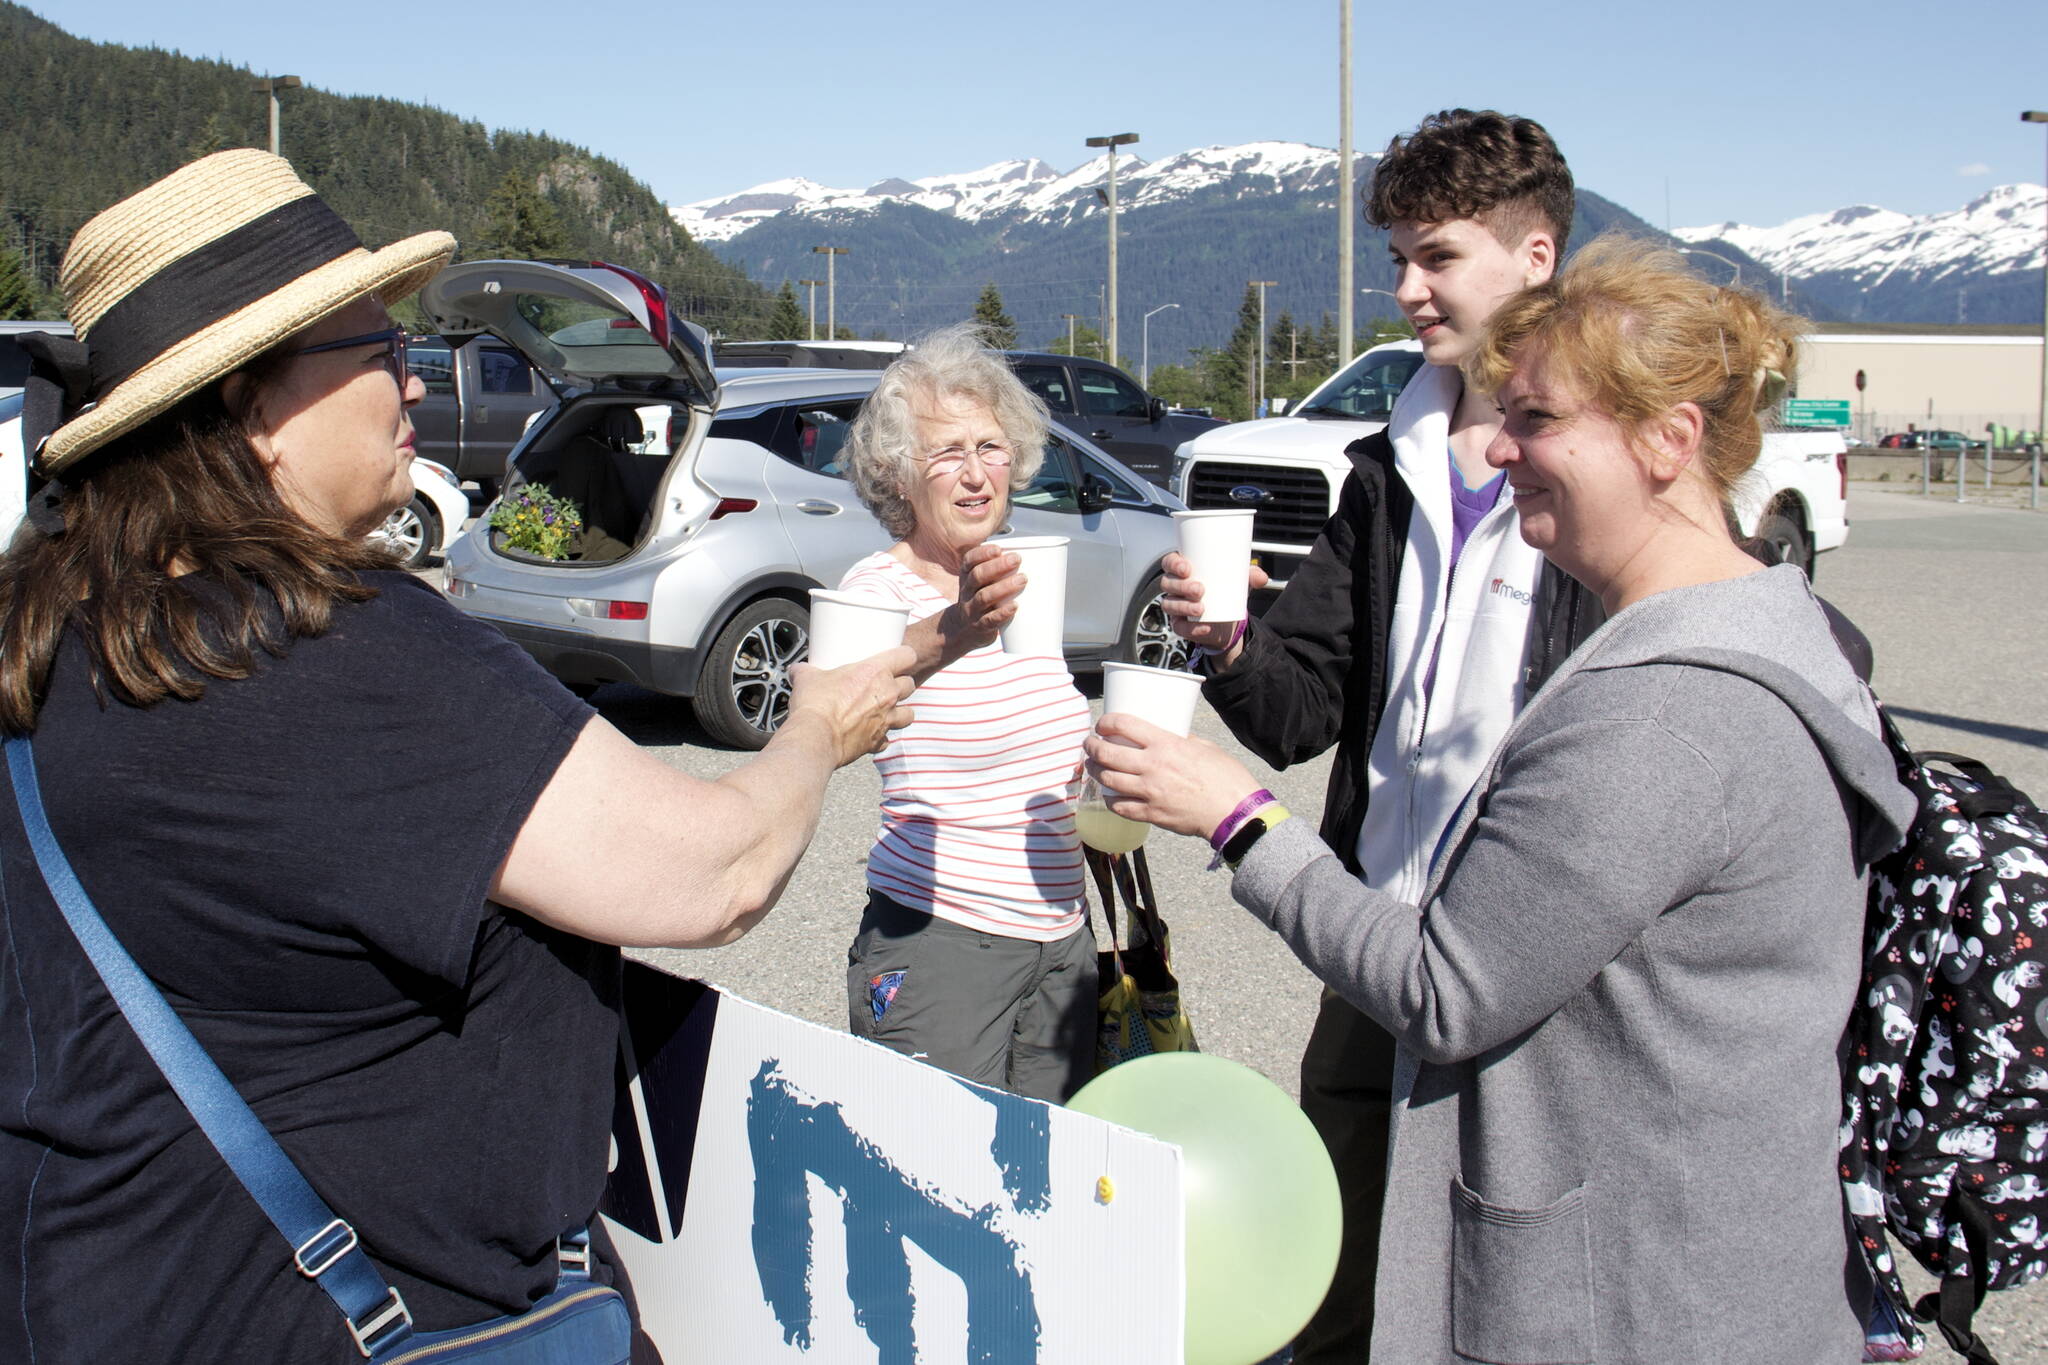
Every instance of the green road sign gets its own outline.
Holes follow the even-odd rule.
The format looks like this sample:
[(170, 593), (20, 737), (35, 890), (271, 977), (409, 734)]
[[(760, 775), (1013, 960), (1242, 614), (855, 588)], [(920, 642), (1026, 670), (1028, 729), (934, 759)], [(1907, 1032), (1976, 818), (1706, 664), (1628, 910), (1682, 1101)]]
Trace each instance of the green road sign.
[(1851, 424), (1851, 403), (1847, 400), (1787, 399), (1783, 405), (1783, 420), (1789, 426), (1824, 426), (1847, 427)]

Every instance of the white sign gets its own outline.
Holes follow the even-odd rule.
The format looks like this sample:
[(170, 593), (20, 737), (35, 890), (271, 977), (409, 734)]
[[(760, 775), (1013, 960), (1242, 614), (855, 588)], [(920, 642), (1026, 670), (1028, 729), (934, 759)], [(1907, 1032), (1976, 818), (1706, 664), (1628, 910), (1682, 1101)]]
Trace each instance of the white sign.
[(736, 1361), (823, 1365), (985, 1362), (990, 1365), (1116, 1360), (1122, 1365), (1177, 1365), (1184, 1359), (1181, 1167), (1178, 1147), (1060, 1108), (962, 1081), (926, 1064), (636, 963), (628, 963), (626, 1067), (608, 1218), (647, 1332), (667, 1365)]

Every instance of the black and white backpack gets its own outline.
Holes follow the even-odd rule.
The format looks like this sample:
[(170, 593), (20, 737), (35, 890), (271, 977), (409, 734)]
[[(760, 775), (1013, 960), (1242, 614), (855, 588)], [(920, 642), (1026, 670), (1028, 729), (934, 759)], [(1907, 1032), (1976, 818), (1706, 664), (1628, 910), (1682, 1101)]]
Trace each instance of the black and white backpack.
[[(2048, 1275), (2048, 930), (2048, 819), (2026, 796), (1982, 764), (1955, 754), (1911, 751), (1888, 715), (1884, 737), (1919, 808), (1903, 846), (1871, 867), (1862, 986), (1846, 1037), (1841, 1171), (1851, 1222), (1878, 1285), (1864, 1360), (1911, 1360), (1921, 1353), (1922, 1337), (1912, 1318), (1935, 1322), (1952, 1346), (1974, 1365), (1998, 1365), (1970, 1324), (1987, 1291), (2024, 1285)], [(1910, 1310), (1892, 1256), (1890, 1240), (1901, 1242), (1942, 1285)]]

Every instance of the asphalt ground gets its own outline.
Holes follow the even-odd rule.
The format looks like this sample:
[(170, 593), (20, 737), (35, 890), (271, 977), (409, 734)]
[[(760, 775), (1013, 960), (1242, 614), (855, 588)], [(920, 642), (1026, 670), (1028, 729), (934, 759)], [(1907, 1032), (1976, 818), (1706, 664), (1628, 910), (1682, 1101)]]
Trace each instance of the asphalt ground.
[[(1816, 587), (1863, 628), (1875, 648), (1877, 689), (1915, 747), (1950, 749), (1981, 759), (2039, 798), (2048, 794), (2048, 513), (1919, 496), (1896, 485), (1871, 483), (1852, 488), (1848, 545), (1820, 557)], [(1228, 899), (1226, 873), (1208, 873), (1206, 845), (1155, 831), (1147, 846), (1187, 1002), (1203, 1049), (1251, 1066), (1294, 1094), (1298, 1060), (1317, 1007), (1319, 985), (1274, 936)], [(833, 778), (818, 834), (775, 911), (740, 943), (714, 951), (649, 953), (668, 968), (707, 979), (739, 995), (829, 1027), (845, 1027), (844, 962), (864, 903), (863, 860), (874, 833), (879, 786), (872, 765), (861, 761)], [(614, 724), (672, 764), (701, 777), (716, 778), (746, 758), (710, 745), (681, 702), (620, 686), (600, 690), (595, 703)], [(1993, 1296), (1978, 1325), (2004, 1365), (2048, 1362), (2048, 1284)], [(1328, 757), (1277, 773), (1239, 751), (1262, 781), (1300, 815), (1319, 819)], [(1237, 748), (1206, 705), (1196, 718), (1197, 733)], [(1956, 1359), (1936, 1337), (1927, 1359)], [(1767, 1342), (1756, 1359), (1771, 1359)]]

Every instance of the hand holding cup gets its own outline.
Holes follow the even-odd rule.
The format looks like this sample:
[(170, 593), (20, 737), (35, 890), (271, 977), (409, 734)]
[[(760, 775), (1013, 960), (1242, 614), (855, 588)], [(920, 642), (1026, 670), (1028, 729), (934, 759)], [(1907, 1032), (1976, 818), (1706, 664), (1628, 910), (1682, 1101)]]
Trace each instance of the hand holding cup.
[(912, 709), (904, 704), (916, 686), (911, 671), (917, 658), (911, 647), (900, 645), (836, 669), (824, 669), (809, 663), (798, 663), (791, 671), (790, 711), (785, 726), (814, 722), (824, 725), (833, 745), (835, 766), (842, 766), (863, 755), (879, 751), (887, 741), (888, 731), (908, 725), (913, 719)]
[[(1177, 635), (1198, 647), (1220, 652), (1228, 645), (1237, 629), (1237, 621), (1204, 621), (1207, 610), (1205, 585), (1196, 575), (1193, 564), (1179, 552), (1169, 552), (1162, 561), (1163, 574), (1161, 607)], [(1264, 589), (1270, 581), (1268, 574), (1256, 565), (1246, 563), (1246, 592)]]
[(1215, 745), (1201, 739), (1185, 737), (1133, 714), (1107, 713), (1084, 744), (1091, 774), (1102, 784), (1109, 810), (1119, 817), (1206, 839), (1260, 784), (1239, 762)]

